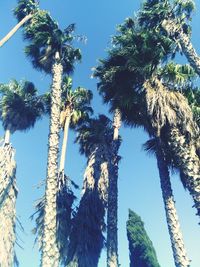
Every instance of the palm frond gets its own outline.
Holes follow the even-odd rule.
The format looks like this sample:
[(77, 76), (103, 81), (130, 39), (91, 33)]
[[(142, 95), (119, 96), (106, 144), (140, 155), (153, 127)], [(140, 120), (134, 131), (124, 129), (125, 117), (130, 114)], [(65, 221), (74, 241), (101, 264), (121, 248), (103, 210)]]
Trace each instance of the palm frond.
[(5, 130), (9, 127), (12, 133), (18, 130), (23, 131), (33, 127), (37, 120), (41, 118), (45, 111), (44, 104), (40, 97), (37, 94), (37, 90), (32, 82), (25, 81), (17, 82), (16, 80), (12, 80), (8, 85), (1, 85), (0, 88), (1, 97), (0, 102), (0, 112), (2, 123)]
[(99, 115), (99, 117), (94, 119), (90, 119), (84, 123), (84, 124), (77, 128), (77, 132), (78, 132), (75, 142), (80, 144), (80, 154), (84, 154), (88, 157), (91, 153), (91, 149), (96, 145), (97, 146), (104, 144), (105, 144), (109, 147), (112, 141), (113, 132), (112, 123), (110, 119), (103, 115)]
[(15, 9), (14, 10), (14, 14), (18, 21), (20, 21), (27, 15), (31, 13), (33, 13), (37, 11), (38, 11), (39, 7), (38, 5), (38, 1), (32, 0), (18, 0), (18, 3)]
[(73, 24), (69, 25), (67, 29), (63, 31), (59, 28), (58, 23), (51, 17), (49, 12), (42, 10), (38, 10), (31, 20), (30, 24), (27, 24), (24, 30), (24, 38), (30, 43), (26, 46), (25, 51), (26, 55), (30, 58), (33, 65), (36, 69), (42, 70), (50, 74), (52, 69), (53, 64), (55, 60), (55, 56), (56, 52), (59, 52), (61, 61), (63, 67), (64, 73), (70, 74), (69, 73), (73, 72), (74, 67), (74, 63), (81, 60), (81, 56), (80, 49), (73, 48), (73, 42), (74, 38), (73, 33)]

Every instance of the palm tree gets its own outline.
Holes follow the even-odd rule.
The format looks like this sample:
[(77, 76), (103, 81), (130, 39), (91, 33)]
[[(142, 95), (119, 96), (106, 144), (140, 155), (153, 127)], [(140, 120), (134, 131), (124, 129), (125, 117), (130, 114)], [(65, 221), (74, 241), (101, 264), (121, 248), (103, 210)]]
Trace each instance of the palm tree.
[[(158, 65), (164, 57), (173, 51), (170, 40), (157, 36), (152, 34), (151, 30), (147, 32), (140, 28), (135, 21), (128, 19), (125, 24), (119, 27), (119, 34), (113, 40), (115, 47), (110, 52), (108, 59), (102, 61), (96, 70), (97, 75), (100, 79), (99, 86), (101, 92), (102, 92), (106, 102), (110, 102), (112, 110), (117, 107), (121, 110), (123, 121), (133, 126), (142, 126), (152, 136), (163, 139), (163, 132), (171, 132), (174, 128), (179, 129), (183, 137), (187, 132), (194, 136), (194, 125), (191, 111), (183, 95), (177, 91), (173, 92), (171, 89), (173, 82), (168, 82), (169, 89), (162, 83), (163, 78), (159, 72)], [(198, 187), (196, 187), (196, 191), (193, 197), (198, 197)], [(166, 77), (164, 83), (167, 83)], [(175, 156), (177, 152), (173, 151)], [(177, 141), (174, 138), (174, 143)], [(154, 47), (153, 51), (151, 47)], [(193, 182), (195, 177), (194, 175)]]
[[(76, 188), (77, 188), (76, 184), (64, 173), (64, 168), (66, 156), (66, 148), (68, 136), (69, 127), (75, 129), (88, 118), (89, 118), (89, 114), (93, 112), (92, 108), (89, 106), (92, 98), (92, 93), (84, 88), (80, 87), (72, 91), (72, 79), (68, 76), (63, 77), (61, 99), (62, 99), (61, 108), (61, 114), (60, 123), (62, 127), (64, 132), (63, 136), (61, 154), (59, 165), (58, 189), (57, 196), (57, 241), (59, 249), (60, 258), (60, 262), (64, 263), (66, 261), (66, 257), (68, 248), (68, 240), (69, 234), (71, 230), (71, 222), (73, 210), (72, 206), (74, 201), (76, 198), (71, 188), (70, 183)], [(36, 203), (36, 212), (31, 216), (32, 220), (37, 214), (36, 220), (36, 226), (33, 230), (33, 232), (36, 236), (36, 242), (38, 240), (40, 251), (42, 247), (42, 236), (44, 229), (44, 218), (45, 198), (43, 197)], [(50, 93), (46, 93), (45, 96), (46, 112), (50, 114), (51, 101), (51, 97)]]
[[(175, 85), (174, 89), (182, 92), (187, 99), (191, 110), (187, 111), (188, 115), (192, 110), (191, 118), (193, 114), (193, 121), (186, 125), (188, 133), (184, 135), (180, 128), (181, 127), (172, 127), (171, 131), (166, 131), (166, 136), (164, 136), (164, 141), (167, 143), (168, 149), (172, 151), (171, 156), (177, 168), (179, 168), (181, 180), (185, 188), (188, 189), (194, 200), (195, 206), (197, 209), (197, 215), (200, 215), (200, 199), (199, 195), (200, 191), (199, 174), (200, 169), (199, 166), (200, 157), (199, 150), (200, 139), (199, 134), (199, 89), (193, 86), (192, 81), (194, 77), (194, 71), (188, 67), (174, 64), (170, 64), (170, 66), (166, 66), (164, 72), (163, 79), (167, 82), (169, 87)], [(188, 74), (190, 77), (188, 81), (187, 80)], [(186, 85), (184, 81), (184, 80), (186, 80)], [(182, 146), (185, 149), (181, 149)]]
[(144, 146), (147, 151), (156, 155), (158, 170), (159, 170), (160, 182), (165, 210), (167, 223), (170, 237), (171, 241), (175, 264), (178, 267), (182, 266), (186, 266), (184, 267), (190, 266), (190, 262), (187, 256), (182, 234), (180, 226), (179, 220), (176, 209), (175, 204), (173, 193), (171, 186), (169, 171), (169, 167), (171, 163), (169, 155), (166, 154), (167, 148), (162, 142), (160, 138), (156, 138), (148, 140)]
[(37, 96), (37, 90), (33, 83), (26, 81), (18, 83), (16, 80), (12, 80), (9, 84), (0, 84), (0, 91), (1, 96), (0, 105), (0, 116), (5, 131), (5, 135), (3, 144), (0, 148), (0, 171), (1, 175), (0, 190), (0, 217), (1, 221), (0, 232), (0, 249), (1, 251), (0, 266), (12, 266), (15, 258), (14, 247), (16, 237), (15, 232), (16, 214), (15, 207), (17, 195), (16, 178), (16, 164), (14, 159), (15, 151), (10, 142), (10, 134), (12, 134), (16, 131), (25, 131), (34, 126), (36, 122), (44, 114), (44, 108), (43, 99)]
[(109, 175), (108, 192), (108, 197), (107, 220), (107, 265), (108, 267), (115, 266), (119, 266), (118, 253), (118, 197), (118, 163), (120, 158), (118, 155), (120, 144), (119, 130), (121, 126), (121, 113), (120, 109), (116, 108), (114, 112), (113, 121), (113, 130), (112, 151), (112, 155), (111, 166)]
[(34, 67), (47, 73), (52, 75), (51, 100), (50, 125), (49, 133), (48, 148), (47, 173), (45, 196), (44, 228), (44, 232), (42, 241), (41, 266), (55, 267), (58, 266), (59, 258), (59, 253), (56, 240), (56, 199), (58, 188), (58, 152), (59, 140), (60, 122), (61, 100), (61, 88), (63, 72), (68, 74), (73, 71), (73, 63), (81, 59), (80, 50), (72, 48), (72, 42), (74, 38), (72, 34), (76, 25), (72, 24), (63, 31), (59, 28), (58, 24), (51, 17), (49, 13), (43, 10), (39, 10), (36, 16), (33, 17), (29, 24), (25, 25), (24, 32), (24, 37), (29, 41), (29, 45), (27, 45), (25, 51), (27, 55), (31, 60)]
[(10, 134), (12, 134), (16, 131), (23, 131), (33, 127), (38, 119), (41, 118), (45, 111), (43, 98), (37, 95), (37, 90), (32, 82), (27, 81), (17, 82), (16, 80), (12, 80), (9, 84), (0, 84), (0, 92), (1, 96), (0, 107), (0, 114), (3, 126), (5, 130), (4, 144), (10, 144)]
[[(141, 125), (140, 111), (141, 107), (138, 101), (137, 103), (138, 94), (130, 90), (133, 80), (139, 85), (144, 78), (139, 66), (135, 71), (137, 75), (132, 74), (130, 69), (127, 68), (126, 63), (126, 51), (121, 50), (116, 52), (114, 48), (110, 53), (109, 59), (100, 61), (100, 65), (95, 70), (94, 76), (101, 80), (98, 84), (98, 88), (103, 97), (105, 103), (111, 103), (110, 107), (110, 111), (115, 113), (114, 118), (117, 118), (118, 124), (120, 126), (121, 117), (126, 122), (130, 121), (129, 117), (133, 116), (134, 124)], [(117, 200), (118, 160), (119, 143), (117, 140), (117, 134), (119, 127), (116, 128), (114, 122), (113, 148), (112, 173), (109, 177), (109, 192), (110, 192), (108, 200), (107, 235), (107, 266), (119, 266), (118, 259), (117, 222)], [(127, 52), (131, 55), (131, 59), (138, 60), (138, 66), (146, 64), (147, 66), (148, 61), (152, 60), (156, 63), (158, 60), (161, 52), (164, 51), (165, 54), (170, 49), (169, 45), (165, 42), (161, 42), (162, 46), (156, 50), (152, 58), (147, 49), (153, 44), (155, 44), (156, 36), (152, 38), (145, 36), (145, 32), (141, 37), (138, 32), (134, 35), (133, 33), (127, 36), (123, 40), (124, 43), (128, 43), (137, 42), (139, 49), (128, 47), (132, 50)], [(146, 56), (148, 53), (148, 57), (139, 57), (142, 51), (137, 51), (144, 46), (146, 47)], [(126, 22), (130, 29), (134, 22), (130, 18)], [(121, 27), (120, 30), (125, 32), (125, 28)], [(136, 53), (137, 57), (133, 57)], [(116, 37), (116, 44), (118, 37)], [(137, 110), (137, 113), (134, 111)]]
[[(158, 64), (164, 60), (168, 55), (173, 54), (174, 48), (173, 44), (168, 38), (158, 35), (150, 30), (144, 29), (138, 26), (137, 22), (130, 19), (127, 19), (124, 25), (119, 27), (119, 33), (113, 40), (115, 47), (110, 53), (110, 59), (103, 61), (98, 69), (102, 79), (99, 85), (107, 83), (108, 92), (106, 101), (111, 102), (112, 107), (118, 105), (122, 112), (122, 119), (129, 124), (137, 126), (145, 126), (146, 121), (145, 116), (141, 116), (147, 112), (141, 107), (145, 107), (145, 91), (143, 87), (144, 81), (148, 79), (158, 71)], [(188, 145), (188, 149), (184, 150), (176, 149), (182, 147), (183, 143), (187, 143), (189, 139), (187, 138), (188, 134), (184, 135), (181, 131), (176, 132), (171, 126), (168, 138), (168, 144), (173, 152), (174, 158), (177, 157), (177, 164), (180, 169), (183, 168), (183, 172), (188, 179), (187, 187), (194, 200), (199, 215), (199, 193), (200, 189), (199, 180), (199, 158), (196, 150), (196, 144), (199, 139), (198, 129), (195, 130), (196, 126), (194, 121), (186, 127), (188, 132), (192, 131), (191, 136), (192, 138)], [(187, 66), (186, 71), (182, 75), (186, 80), (188, 76), (193, 75)], [(168, 82), (168, 87), (172, 90), (172, 86), (176, 91), (177, 89), (176, 83)], [(107, 69), (107, 74), (101, 76), (101, 69)], [(191, 110), (187, 108), (188, 114), (192, 122), (192, 115)], [(124, 84), (121, 83), (121, 90), (120, 86), (112, 86), (112, 84), (118, 84), (121, 79)], [(157, 49), (150, 52), (151, 47), (157, 47)], [(161, 75), (158, 76), (162, 79)]]
[(84, 176), (83, 189), (83, 195), (81, 199), (79, 207), (75, 216), (70, 237), (69, 250), (67, 262), (67, 266), (93, 267), (97, 266), (104, 243), (104, 237), (102, 231), (104, 231), (105, 225), (104, 221), (105, 211), (107, 206), (108, 184), (108, 178), (111, 158), (112, 156), (109, 152), (111, 148), (112, 134), (112, 123), (106, 116), (100, 115), (98, 119), (91, 119), (79, 127), (76, 142), (80, 143), (80, 152), (88, 158), (87, 165)]
[(144, 4), (142, 9), (139, 15), (140, 24), (148, 28), (153, 28), (160, 32), (160, 34), (165, 35), (167, 34), (171, 39), (171, 40), (177, 44), (186, 57), (191, 66), (192, 66), (198, 75), (200, 75), (200, 58), (193, 46), (191, 42), (191, 26), (187, 23), (191, 21), (191, 13), (196, 8), (193, 0), (174, 1), (171, 5), (170, 1), (157, 0), (149, 1), (147, 0)]
[(62, 100), (61, 109), (61, 120), (60, 118), (61, 125), (63, 129), (63, 138), (61, 154), (59, 171), (60, 173), (64, 173), (64, 169), (66, 154), (66, 150), (68, 135), (69, 127), (74, 128), (79, 124), (85, 120), (89, 118), (89, 114), (93, 112), (92, 108), (89, 106), (92, 98), (92, 94), (91, 91), (85, 89), (85, 88), (80, 87), (76, 88), (78, 89), (72, 90), (72, 79), (68, 77), (64, 77), (63, 79), (62, 88), (62, 92), (61, 96)]
[(4, 38), (0, 40), (0, 47), (2, 47), (10, 38), (36, 14), (38, 10), (38, 3), (34, 0), (29, 0), (27, 1), (23, 0), (19, 0), (16, 8), (14, 11), (14, 15), (16, 15), (18, 20), (18, 24), (13, 28), (12, 29)]

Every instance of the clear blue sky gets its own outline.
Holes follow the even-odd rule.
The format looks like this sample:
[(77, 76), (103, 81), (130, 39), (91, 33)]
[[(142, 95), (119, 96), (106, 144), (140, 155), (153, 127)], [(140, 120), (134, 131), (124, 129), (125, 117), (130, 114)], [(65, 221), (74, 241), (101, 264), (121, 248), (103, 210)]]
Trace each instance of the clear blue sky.
[[(170, 267), (174, 266), (164, 211), (155, 158), (150, 158), (141, 150), (141, 145), (147, 140), (147, 136), (140, 130), (123, 128), (121, 132), (123, 142), (120, 152), (122, 159), (120, 166), (119, 189), (119, 251), (121, 267), (129, 267), (128, 246), (125, 227), (129, 208), (137, 212), (142, 218), (145, 223), (146, 229), (154, 244), (161, 267)], [(107, 112), (107, 107), (102, 105), (101, 99), (96, 92), (96, 80), (90, 78), (91, 74), (91, 68), (97, 65), (97, 59), (106, 56), (106, 49), (109, 45), (110, 38), (115, 32), (116, 25), (122, 22), (127, 17), (136, 12), (142, 2), (138, 0), (107, 0), (95, 1), (89, 0), (81, 1), (57, 0), (51, 1), (41, 0), (41, 7), (50, 11), (53, 16), (63, 28), (71, 23), (77, 23), (77, 33), (86, 35), (88, 40), (86, 45), (80, 44), (83, 56), (82, 64), (77, 65), (74, 77), (74, 86), (80, 85), (92, 90), (95, 96), (93, 103), (96, 114)], [(25, 234), (17, 230), (23, 242), (19, 242), (25, 249), (16, 248), (21, 267), (39, 267), (39, 255), (37, 247), (33, 248), (34, 236), (30, 233), (34, 225), (29, 218), (33, 211), (33, 202), (43, 194), (43, 189), (37, 190), (36, 185), (45, 178), (46, 170), (48, 126), (48, 118), (44, 118), (36, 124), (35, 128), (26, 133), (15, 133), (12, 138), (12, 144), (16, 148), (17, 172), (17, 180), (19, 192), (17, 204), (17, 214), (25, 229)], [(40, 93), (47, 91), (51, 82), (50, 78), (43, 73), (35, 71), (25, 56), (23, 50), (24, 46), (20, 30), (0, 51), (0, 82), (7, 83), (12, 78), (29, 80), (35, 83)], [(198, 222), (191, 198), (188, 193), (184, 191), (178, 177), (174, 174), (172, 181), (177, 207), (185, 242), (189, 257), (192, 261), (191, 267), (200, 267), (200, 238)], [(73, 144), (74, 134), (70, 131), (70, 138), (68, 147), (66, 172), (81, 186), (84, 171), (86, 164), (86, 159), (78, 154), (78, 146)], [(1, 0), (0, 7), (0, 39), (14, 26), (16, 22), (12, 15), (12, 10), (16, 4), (16, 0)], [(200, 46), (198, 40), (200, 20), (200, 6), (198, 5), (194, 18), (193, 37), (195, 47), (200, 53)], [(105, 267), (107, 262), (103, 251), (99, 267)], [(1, 127), (0, 134), (3, 137), (3, 131)]]

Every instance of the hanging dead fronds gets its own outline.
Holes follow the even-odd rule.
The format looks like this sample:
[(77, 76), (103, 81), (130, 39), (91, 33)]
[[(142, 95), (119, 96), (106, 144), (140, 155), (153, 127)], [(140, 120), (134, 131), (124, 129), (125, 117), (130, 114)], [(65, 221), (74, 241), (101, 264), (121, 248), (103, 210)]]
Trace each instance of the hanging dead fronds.
[(161, 81), (156, 78), (151, 80), (147, 80), (144, 84), (145, 95), (146, 99), (146, 103), (147, 115), (149, 120), (149, 124), (151, 128), (152, 128), (150, 132), (159, 136), (161, 131), (163, 127), (167, 126), (172, 127), (180, 127), (183, 132), (187, 132), (191, 135), (194, 135), (196, 132), (196, 128), (194, 123), (193, 116), (192, 112), (187, 100), (180, 92), (168, 90), (162, 83)]

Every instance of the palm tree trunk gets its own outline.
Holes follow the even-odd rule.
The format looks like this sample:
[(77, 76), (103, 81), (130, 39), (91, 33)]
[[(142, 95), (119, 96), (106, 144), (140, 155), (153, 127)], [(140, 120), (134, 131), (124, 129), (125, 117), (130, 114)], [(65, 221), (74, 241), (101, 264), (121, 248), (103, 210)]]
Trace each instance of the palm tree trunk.
[(60, 118), (61, 96), (61, 86), (63, 70), (62, 64), (60, 62), (60, 58), (58, 53), (56, 53), (55, 58), (55, 62), (52, 69), (53, 80), (52, 84), (51, 99), (51, 107), (50, 124), (48, 146), (48, 151), (47, 174), (45, 194), (45, 202), (44, 225), (44, 230), (42, 242), (42, 252), (41, 267), (58, 267), (59, 263), (59, 253), (56, 240), (56, 199), (58, 187), (58, 156), (59, 144)]
[(179, 221), (175, 205), (175, 203), (171, 186), (169, 172), (167, 164), (165, 160), (164, 151), (163, 153), (162, 148), (159, 141), (157, 145), (156, 155), (158, 168), (159, 172), (161, 188), (162, 189), (162, 193), (165, 209), (167, 223), (172, 246), (173, 254), (175, 265), (177, 267), (186, 267), (190, 266), (188, 257), (187, 256), (180, 227)]
[(4, 144), (9, 144), (10, 142), (10, 130), (8, 127), (5, 132), (4, 140)]
[(167, 33), (175, 38), (181, 46), (182, 50), (190, 64), (199, 76), (200, 76), (200, 58), (193, 47), (189, 37), (183, 32), (182, 28), (177, 26), (174, 20), (168, 19), (169, 20), (164, 20), (162, 24), (163, 28), (167, 31)]
[(1, 47), (15, 34), (21, 26), (22, 26), (29, 20), (33, 17), (33, 16), (32, 12), (31, 14), (29, 14), (22, 19), (7, 35), (1, 40), (0, 41), (0, 47)]
[(64, 174), (64, 170), (65, 162), (66, 154), (67, 144), (68, 136), (70, 121), (71, 118), (70, 115), (66, 117), (65, 121), (64, 130), (63, 137), (63, 141), (62, 145), (61, 154), (60, 163), (59, 172)]
[(118, 222), (118, 161), (119, 139), (119, 131), (121, 124), (121, 114), (120, 110), (116, 109), (114, 114), (113, 123), (113, 145), (112, 158), (110, 171), (109, 178), (108, 195), (108, 199), (107, 222), (107, 267), (118, 267), (119, 265), (118, 254), (118, 230), (117, 226)]
[(179, 132), (181, 131), (176, 128), (173, 128), (170, 133), (169, 136), (169, 146), (171, 150), (172, 150), (175, 156), (176, 163), (181, 170), (184, 174), (186, 178), (186, 187), (190, 193), (193, 198), (195, 206), (197, 210), (197, 215), (200, 216), (200, 160), (196, 152), (196, 148), (195, 144), (192, 143), (192, 141), (188, 141), (184, 135)]
[(0, 266), (5, 267), (10, 267), (14, 266), (14, 261), (15, 255), (14, 248), (16, 237), (15, 233), (16, 217), (16, 207), (15, 209), (17, 195), (16, 182), (16, 164), (14, 160), (14, 150), (9, 144), (0, 148), (0, 174), (1, 179), (0, 183), (1, 187), (0, 194), (0, 249)]

